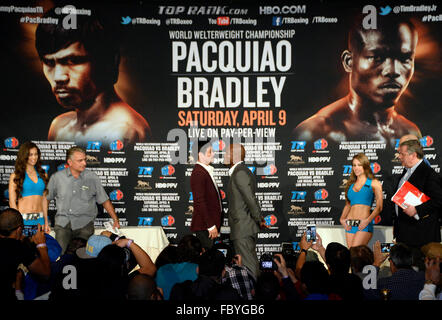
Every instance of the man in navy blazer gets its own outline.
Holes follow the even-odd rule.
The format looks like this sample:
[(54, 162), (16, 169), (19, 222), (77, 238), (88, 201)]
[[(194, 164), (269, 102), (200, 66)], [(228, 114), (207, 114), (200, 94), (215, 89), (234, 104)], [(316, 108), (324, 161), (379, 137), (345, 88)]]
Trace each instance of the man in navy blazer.
[(423, 149), (418, 140), (409, 140), (400, 144), (398, 151), (400, 160), (405, 168), (397, 186), (396, 190), (400, 188), (406, 180), (429, 197), (429, 200), (417, 206), (409, 205), (405, 210), (395, 204), (394, 235), (396, 242), (404, 243), (411, 247), (418, 248), (430, 242), (441, 242), (440, 225), (438, 219), (439, 214), (442, 209), (442, 190), (439, 176), (431, 167), (424, 163), (423, 158)]
[(221, 198), (218, 187), (213, 175), (214, 168), (209, 165), (213, 162), (214, 154), (211, 144), (205, 141), (198, 141), (198, 144), (194, 145), (198, 148), (198, 160), (193, 169), (190, 180), (193, 197), (193, 205), (194, 209), (192, 217), (191, 230), (201, 242), (202, 246), (207, 250), (213, 246), (214, 239), (219, 236), (222, 216), (222, 209)]

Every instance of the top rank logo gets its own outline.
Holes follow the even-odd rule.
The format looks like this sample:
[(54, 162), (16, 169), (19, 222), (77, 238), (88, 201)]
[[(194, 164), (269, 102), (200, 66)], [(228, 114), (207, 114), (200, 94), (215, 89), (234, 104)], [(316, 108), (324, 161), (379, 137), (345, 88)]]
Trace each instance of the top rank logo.
[(292, 191), (292, 196), (291, 200), (305, 200), (307, 193), (306, 191)]
[(352, 166), (350, 165), (343, 165), (343, 174), (345, 175), (350, 174), (352, 170)]
[(327, 140), (323, 139), (319, 139), (314, 142), (314, 149), (317, 150), (323, 150), (327, 148), (328, 147), (328, 143)]
[(306, 145), (306, 141), (291, 141), (291, 151), (298, 150), (302, 150), (302, 151), (304, 150)]
[(13, 137), (10, 137), (4, 140), (4, 144), (6, 148), (17, 148), (19, 146), (19, 142), (17, 138)]
[(138, 167), (139, 171), (138, 170), (138, 175), (152, 175), (152, 174), (154, 167)]
[(114, 151), (118, 151), (122, 150), (124, 146), (123, 142), (119, 140), (114, 140), (116, 141), (111, 142), (109, 146), (110, 148), (110, 150)]
[(102, 143), (99, 141), (88, 141), (87, 150), (90, 151), (95, 150), (99, 151), (101, 147)]

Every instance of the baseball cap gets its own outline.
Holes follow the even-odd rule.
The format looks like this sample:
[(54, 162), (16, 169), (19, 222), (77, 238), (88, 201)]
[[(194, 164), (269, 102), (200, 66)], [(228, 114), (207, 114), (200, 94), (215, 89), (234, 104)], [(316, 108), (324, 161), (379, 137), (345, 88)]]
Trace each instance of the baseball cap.
[(442, 244), (437, 242), (430, 242), (422, 247), (421, 250), (424, 255), (429, 258), (434, 258), (438, 257), (438, 256), (442, 258)]
[(46, 243), (48, 251), (48, 255), (51, 262), (55, 262), (60, 256), (62, 251), (62, 249), (57, 240), (55, 239), (50, 235), (45, 233)]
[(112, 244), (112, 240), (109, 238), (105, 236), (101, 235), (91, 235), (86, 243), (86, 247), (83, 247), (76, 250), (76, 253), (79, 258), (84, 259), (96, 258), (102, 249), (106, 246)]

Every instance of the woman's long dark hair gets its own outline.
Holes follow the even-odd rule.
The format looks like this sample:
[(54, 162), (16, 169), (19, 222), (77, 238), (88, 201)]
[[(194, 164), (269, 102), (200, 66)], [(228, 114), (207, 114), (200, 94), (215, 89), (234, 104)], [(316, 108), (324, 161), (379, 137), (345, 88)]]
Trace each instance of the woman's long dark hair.
[(41, 178), (44, 182), (47, 187), (48, 180), (47, 176), (41, 165), (41, 153), (39, 149), (35, 143), (27, 141), (20, 146), (15, 164), (15, 175), (14, 182), (16, 185), (16, 189), (17, 199), (22, 197), (23, 184), (26, 174), (26, 168), (29, 155), (31, 149), (35, 148), (37, 149), (38, 157), (35, 168)]

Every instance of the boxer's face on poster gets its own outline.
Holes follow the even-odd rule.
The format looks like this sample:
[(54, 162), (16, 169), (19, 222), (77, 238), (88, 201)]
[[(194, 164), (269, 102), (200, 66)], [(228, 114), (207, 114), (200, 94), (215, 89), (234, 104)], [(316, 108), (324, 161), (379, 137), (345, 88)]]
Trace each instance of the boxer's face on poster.
[(412, 31), (409, 26), (402, 24), (393, 33), (390, 29), (388, 35), (376, 30), (361, 33), (363, 44), (360, 52), (357, 50), (353, 52), (351, 81), (351, 85), (353, 89), (362, 99), (387, 108), (395, 104), (401, 95), (406, 89), (414, 71), (414, 57), (417, 40), (417, 34)]
[(92, 79), (92, 64), (86, 50), (81, 43), (75, 42), (69, 46), (54, 53), (45, 55), (42, 60), (43, 64), (43, 71), (51, 86), (51, 88), (59, 104), (66, 108), (77, 108), (88, 107), (93, 101), (97, 94), (97, 89), (96, 85)]

